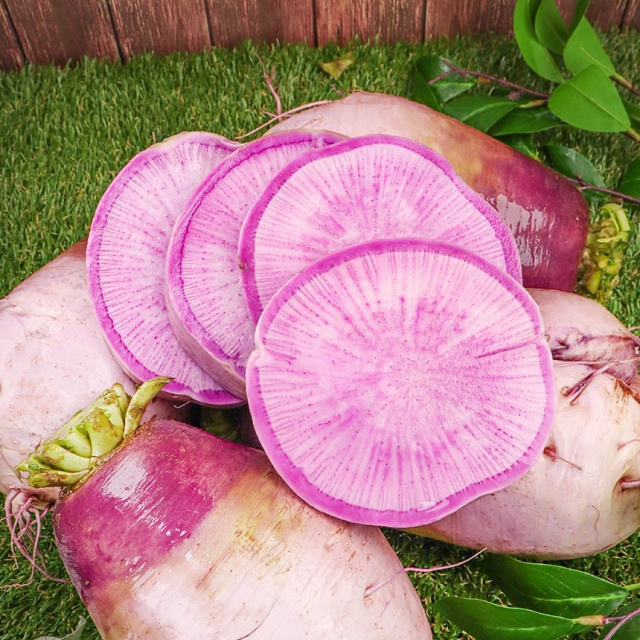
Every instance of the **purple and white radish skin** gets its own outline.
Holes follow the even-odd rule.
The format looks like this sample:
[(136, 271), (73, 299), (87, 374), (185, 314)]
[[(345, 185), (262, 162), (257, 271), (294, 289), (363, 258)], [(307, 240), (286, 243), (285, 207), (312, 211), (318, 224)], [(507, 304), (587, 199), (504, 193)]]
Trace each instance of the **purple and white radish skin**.
[[(554, 361), (558, 406), (556, 420), (543, 454), (524, 476), (506, 488), (480, 498), (441, 520), (412, 530), (416, 533), (473, 548), (485, 548), (493, 552), (553, 559), (573, 558), (594, 555), (623, 541), (640, 527), (640, 377), (634, 372), (638, 362), (632, 358), (637, 340), (613, 314), (594, 301), (572, 293), (531, 289), (530, 293), (540, 306), (549, 343), (556, 354), (567, 359)], [(607, 360), (612, 367), (602, 369)]]
[(429, 640), (432, 636), (422, 604), (405, 572), (368, 596), (366, 591), (402, 569), (399, 560), (378, 528), (349, 524), (317, 512), (295, 496), (278, 477), (263, 452), (229, 442), (177, 422), (156, 420), (144, 425), (83, 484), (57, 503), (53, 517), (57, 545), (72, 580), (104, 640), (182, 640), (186, 638), (212, 638), (266, 640), (335, 639), (354, 640)]
[[(0, 301), (0, 457), (0, 492), (7, 494), (11, 489), (25, 487), (12, 469), (44, 439), (52, 434), (75, 413), (89, 404), (105, 388), (119, 381), (131, 395), (136, 385), (122, 370), (105, 343), (90, 300), (86, 278), (86, 239), (77, 243), (23, 281)], [(155, 399), (147, 410), (146, 419), (155, 416), (189, 421), (193, 406), (180, 406), (168, 400)]]

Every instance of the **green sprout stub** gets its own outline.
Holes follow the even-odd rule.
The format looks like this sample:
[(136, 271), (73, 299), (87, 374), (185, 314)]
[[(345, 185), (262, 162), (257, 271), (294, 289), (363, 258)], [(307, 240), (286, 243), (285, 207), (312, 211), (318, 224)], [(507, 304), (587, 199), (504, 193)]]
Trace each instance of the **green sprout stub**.
[(116, 383), (90, 405), (77, 413), (53, 435), (42, 443), (17, 466), (16, 470), (27, 474), (27, 481), (31, 487), (72, 487), (89, 475), (107, 455), (123, 442), (138, 426), (146, 408), (156, 395), (172, 379), (165, 377), (157, 377), (143, 383), (133, 396), (128, 395), (121, 384)]
[(594, 298), (601, 304), (605, 303), (619, 282), (619, 274), (622, 266), (631, 228), (625, 209), (621, 205), (611, 202), (602, 206), (600, 210), (601, 215), (609, 216), (593, 222), (590, 226), (586, 244), (582, 257), (579, 273), (578, 288), (579, 292)]

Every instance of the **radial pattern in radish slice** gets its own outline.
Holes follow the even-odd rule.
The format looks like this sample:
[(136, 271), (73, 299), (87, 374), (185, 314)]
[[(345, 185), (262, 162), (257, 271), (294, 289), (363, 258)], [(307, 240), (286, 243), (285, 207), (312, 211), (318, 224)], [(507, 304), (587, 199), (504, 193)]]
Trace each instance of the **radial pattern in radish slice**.
[(163, 395), (194, 400), (205, 405), (233, 405), (242, 402), (225, 390), (190, 357), (180, 345), (172, 329), (167, 312), (164, 291), (165, 260), (171, 231), (180, 211), (209, 173), (240, 145), (220, 136), (205, 132), (183, 132), (152, 146), (135, 156), (116, 177), (103, 196), (97, 208), (90, 230), (87, 252), (87, 264), (90, 295), (108, 345), (123, 368), (134, 379), (140, 381), (159, 375), (171, 376), (175, 380), (164, 388)]
[(352, 246), (321, 259), (290, 280), (270, 301), (256, 327), (255, 348), (247, 364), (247, 395), (256, 433), (278, 472), (301, 497), (320, 510), (353, 522), (405, 528), (437, 520), (477, 497), (502, 488), (526, 472), (542, 451), (554, 421), (556, 399), (552, 361), (537, 306), (520, 284), (492, 264), (459, 247), (426, 239), (378, 240)]
[(293, 131), (261, 138), (240, 148), (219, 165), (203, 183), (177, 220), (170, 241), (167, 256), (166, 297), (169, 316), (178, 339), (187, 352), (224, 387), (236, 395), (245, 396), (244, 372), (247, 358), (253, 346), (254, 324), (249, 315), (244, 299), (238, 266), (238, 244), (241, 226), (247, 214), (274, 175), (287, 164), (305, 152), (345, 140), (343, 136), (327, 132)]
[(278, 174), (265, 190), (243, 224), (239, 245), (243, 290), (254, 323), (271, 297), (289, 278), (317, 259), (341, 248), (367, 240), (389, 237), (419, 237), (439, 240), (469, 248), (521, 281), (521, 266), (517, 247), (510, 231), (491, 206), (462, 182), (446, 160), (422, 144), (403, 138), (384, 135), (370, 135), (351, 139), (308, 154), (292, 162)]

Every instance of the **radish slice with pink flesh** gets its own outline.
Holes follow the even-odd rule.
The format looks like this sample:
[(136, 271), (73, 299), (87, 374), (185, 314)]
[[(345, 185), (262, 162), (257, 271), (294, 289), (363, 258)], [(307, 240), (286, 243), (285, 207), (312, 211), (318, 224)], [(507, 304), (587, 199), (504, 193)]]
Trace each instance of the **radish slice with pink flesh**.
[(152, 146), (135, 156), (116, 177), (101, 199), (92, 222), (87, 249), (87, 265), (90, 295), (108, 345), (123, 368), (134, 380), (141, 381), (160, 375), (170, 376), (175, 380), (164, 388), (162, 395), (177, 398), (190, 399), (205, 405), (237, 405), (242, 401), (221, 388), (180, 346), (170, 324), (165, 303), (164, 286), (165, 259), (171, 232), (180, 211), (209, 173), (240, 145), (221, 136), (205, 132), (183, 132)]
[(224, 387), (237, 396), (245, 396), (244, 372), (247, 358), (253, 346), (254, 324), (250, 317), (244, 300), (238, 266), (237, 248), (242, 222), (272, 177), (288, 163), (305, 152), (344, 140), (343, 136), (327, 132), (294, 131), (259, 139), (240, 148), (219, 165), (200, 187), (176, 222), (170, 241), (167, 256), (166, 297), (169, 316), (178, 340), (188, 353)]
[(352, 246), (321, 259), (290, 280), (270, 301), (256, 327), (255, 347), (247, 366), (247, 394), (256, 434), (277, 471), (298, 495), (321, 511), (354, 522), (404, 528), (435, 521), (481, 495), (501, 489), (525, 473), (541, 453), (553, 425), (556, 399), (552, 362), (537, 305), (519, 283), (493, 265), (460, 247), (422, 239), (378, 240)]
[(315, 260), (347, 246), (378, 238), (422, 237), (467, 247), (521, 281), (521, 266), (517, 247), (512, 234), (493, 208), (461, 180), (444, 158), (422, 144), (403, 138), (384, 135), (370, 135), (351, 139), (306, 155), (292, 162), (275, 177), (247, 217), (241, 231), (239, 247), (243, 289), (252, 319), (256, 322), (268, 301), (287, 280)]

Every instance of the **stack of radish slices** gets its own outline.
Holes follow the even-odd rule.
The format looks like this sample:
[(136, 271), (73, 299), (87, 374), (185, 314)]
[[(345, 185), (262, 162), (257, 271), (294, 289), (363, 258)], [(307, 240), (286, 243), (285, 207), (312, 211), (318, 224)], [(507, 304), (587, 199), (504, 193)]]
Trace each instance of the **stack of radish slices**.
[(108, 344), (127, 372), (139, 382), (159, 374), (174, 378), (164, 395), (213, 406), (248, 404), (259, 441), (279, 474), (299, 496), (321, 511), (357, 523), (409, 528), (435, 521), (481, 495), (501, 489), (523, 475), (542, 452), (555, 418), (556, 398), (552, 360), (537, 305), (522, 286), (520, 260), (512, 234), (491, 206), (462, 182), (444, 158), (419, 143), (393, 136), (372, 135), (349, 139), (327, 132), (292, 131), (274, 134), (240, 146), (208, 133), (179, 134), (142, 152), (123, 169), (100, 201), (89, 237), (87, 260), (91, 295)]

